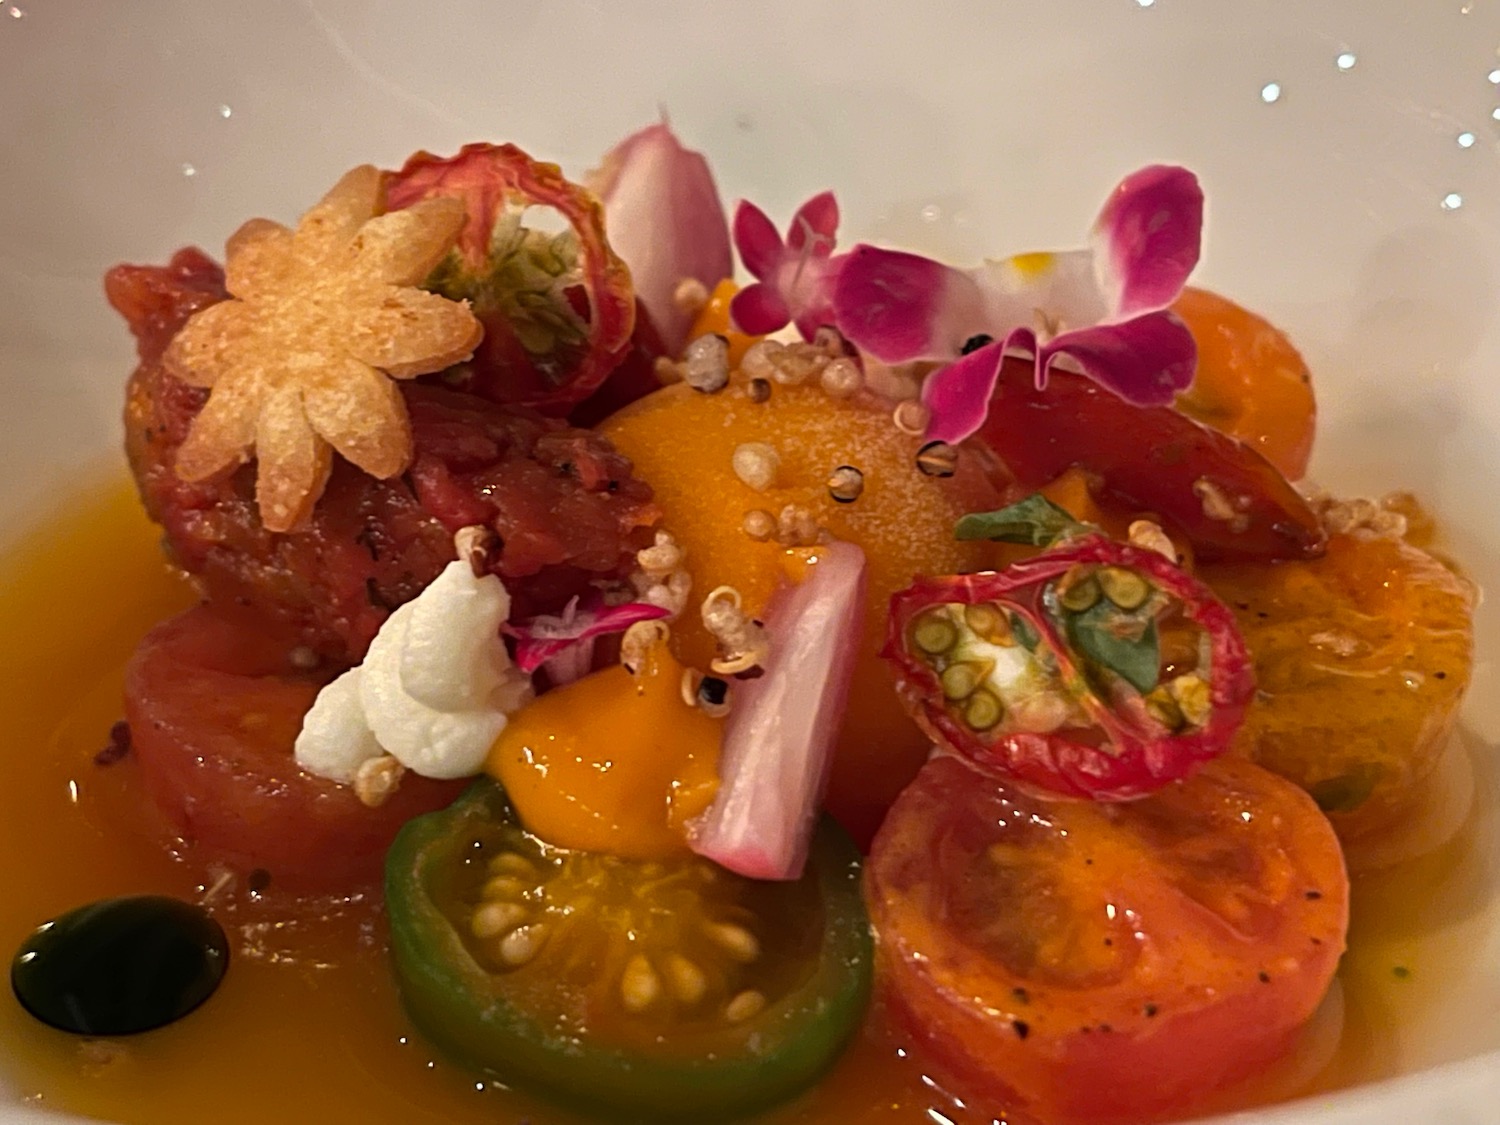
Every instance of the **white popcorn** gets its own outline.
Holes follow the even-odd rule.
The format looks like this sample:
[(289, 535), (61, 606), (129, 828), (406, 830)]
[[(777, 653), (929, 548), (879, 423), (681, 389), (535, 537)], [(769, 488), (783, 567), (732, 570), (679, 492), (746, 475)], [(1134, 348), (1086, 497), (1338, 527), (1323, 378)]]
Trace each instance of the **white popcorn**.
[(420, 776), (444, 779), (466, 777), (481, 771), (490, 746), (506, 725), (506, 716), (531, 699), (530, 679), (513, 667), (498, 631), (509, 615), (510, 600), (498, 576), (476, 577), (467, 561), (452, 562), (416, 599), (398, 608), (382, 626), (362, 663), (323, 689), (306, 717), (295, 747), (297, 763), (309, 772), (344, 783), (352, 782), (362, 763), (386, 753)]

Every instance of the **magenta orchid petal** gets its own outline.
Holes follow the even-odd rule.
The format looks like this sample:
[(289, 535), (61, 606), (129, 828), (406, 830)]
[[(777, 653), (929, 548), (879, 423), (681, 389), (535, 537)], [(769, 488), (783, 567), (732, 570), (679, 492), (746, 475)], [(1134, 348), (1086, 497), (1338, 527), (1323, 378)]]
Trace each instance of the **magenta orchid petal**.
[(1005, 341), (997, 341), (975, 350), (931, 374), (922, 387), (922, 401), (929, 411), (929, 421), (926, 432), (926, 439), (956, 444), (976, 432), (984, 422), (998, 377), (1005, 350)]
[(837, 324), (833, 306), (833, 293), (839, 272), (847, 260), (848, 254), (825, 258), (813, 254), (796, 266), (797, 274), (783, 291), (790, 291), (794, 321), (801, 335), (806, 339), (812, 339), (820, 327)]
[(763, 335), (778, 331), (790, 322), (793, 314), (779, 291), (770, 284), (754, 283), (738, 291), (730, 301), (730, 321), (738, 331), (751, 335)]
[(1141, 406), (1167, 405), (1191, 382), (1196, 366), (1196, 344), (1186, 325), (1171, 312), (1157, 311), (1120, 323), (1089, 327), (1061, 334), (1037, 352), (1038, 386), (1045, 386), (1045, 375), (1055, 360), (1064, 356), (1084, 374), (1126, 400)]
[(828, 257), (834, 247), (839, 220), (839, 207), (833, 192), (825, 191), (813, 197), (803, 204), (795, 214), (788, 230), (786, 244), (789, 249), (799, 254), (806, 250), (817, 256)]
[(1124, 320), (1169, 306), (1177, 298), (1200, 257), (1204, 198), (1198, 179), (1189, 171), (1177, 166), (1151, 165), (1128, 175), (1111, 193), (1095, 223), (1091, 238), (1097, 282), (1112, 310), (1112, 320)]
[(706, 158), (684, 147), (666, 123), (660, 123), (635, 132), (610, 150), (587, 182), (603, 202), (608, 236), (612, 248), (628, 265), (636, 293), (669, 352), (677, 353), (684, 344), (694, 316), (680, 307), (674, 297), (681, 282), (692, 278), (710, 289), (733, 272), (733, 260), (724, 208)]
[(752, 203), (742, 200), (737, 206), (733, 220), (733, 237), (734, 247), (746, 269), (758, 279), (767, 279), (784, 260), (786, 247), (776, 227), (765, 213)]
[(596, 605), (583, 608), (571, 603), (562, 615), (540, 616), (529, 621), (511, 626), (507, 631), (517, 639), (515, 661), (517, 667), (528, 674), (574, 647), (600, 636), (623, 631), (637, 622), (669, 616), (669, 610), (647, 603), (629, 603), (617, 606)]
[(885, 363), (892, 364), (922, 359), (949, 359), (956, 355), (967, 337), (982, 330), (981, 292), (974, 279), (962, 272), (922, 256), (861, 244), (846, 255), (833, 287), (832, 312), (839, 331), (862, 351)]

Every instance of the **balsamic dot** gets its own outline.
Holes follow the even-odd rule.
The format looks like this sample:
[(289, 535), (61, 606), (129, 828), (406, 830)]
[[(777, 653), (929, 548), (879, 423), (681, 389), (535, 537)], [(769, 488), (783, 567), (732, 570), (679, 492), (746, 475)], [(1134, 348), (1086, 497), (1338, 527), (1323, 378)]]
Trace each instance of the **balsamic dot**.
[(1270, 975), (1264, 971), (1258, 972), (1258, 978), (1261, 983), (1269, 983), (1271, 979)]
[(1158, 1008), (1156, 1004), (1152, 1003), (1148, 1003), (1143, 1007), (1144, 1015), (1148, 1018), (1154, 1018), (1158, 1013)]
[(1305, 894), (1305, 898), (1310, 901), (1316, 901), (1322, 899), (1322, 893), (1317, 890), (1308, 890)]
[(1029, 1023), (1018, 1019), (1013, 1019), (1012, 1025), (1018, 1038), (1024, 1041), (1029, 1034)]

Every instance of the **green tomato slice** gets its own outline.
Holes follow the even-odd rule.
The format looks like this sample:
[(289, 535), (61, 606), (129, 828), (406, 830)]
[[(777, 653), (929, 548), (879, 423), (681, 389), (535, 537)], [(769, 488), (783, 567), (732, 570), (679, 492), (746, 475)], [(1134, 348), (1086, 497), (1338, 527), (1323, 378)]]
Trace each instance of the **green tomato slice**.
[(449, 809), (417, 818), (402, 828), (387, 857), (386, 897), (395, 967), (402, 998), (414, 1023), (432, 1042), (466, 1064), (583, 1109), (650, 1120), (728, 1118), (783, 1100), (813, 1083), (837, 1058), (860, 1024), (871, 991), (872, 939), (860, 892), (860, 856), (850, 840), (828, 819), (817, 829), (806, 874), (796, 882), (762, 882), (735, 875), (697, 856), (666, 862), (644, 862), (554, 848), (521, 829), (499, 785), (478, 781)]

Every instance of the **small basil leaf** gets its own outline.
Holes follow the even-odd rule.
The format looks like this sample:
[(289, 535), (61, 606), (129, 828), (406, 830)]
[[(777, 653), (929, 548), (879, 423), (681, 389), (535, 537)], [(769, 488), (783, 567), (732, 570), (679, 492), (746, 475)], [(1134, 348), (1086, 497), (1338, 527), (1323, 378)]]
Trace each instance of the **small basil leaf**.
[(1010, 626), (1013, 635), (1020, 644), (1029, 651), (1035, 652), (1040, 641), (1039, 636), (1029, 621), (1023, 616), (1017, 613), (1011, 613), (1009, 617)]
[(1085, 526), (1040, 493), (1035, 493), (1020, 501), (996, 511), (968, 514), (960, 519), (955, 528), (955, 536), (960, 540), (987, 540), (1009, 542), (1041, 547), (1050, 546), (1059, 539), (1077, 533)]
[(1158, 631), (1153, 617), (1136, 637), (1121, 635), (1122, 612), (1106, 600), (1102, 600), (1085, 611), (1066, 615), (1066, 630), (1070, 641), (1077, 650), (1094, 663), (1115, 673), (1144, 695), (1157, 687), (1160, 676), (1160, 649)]

